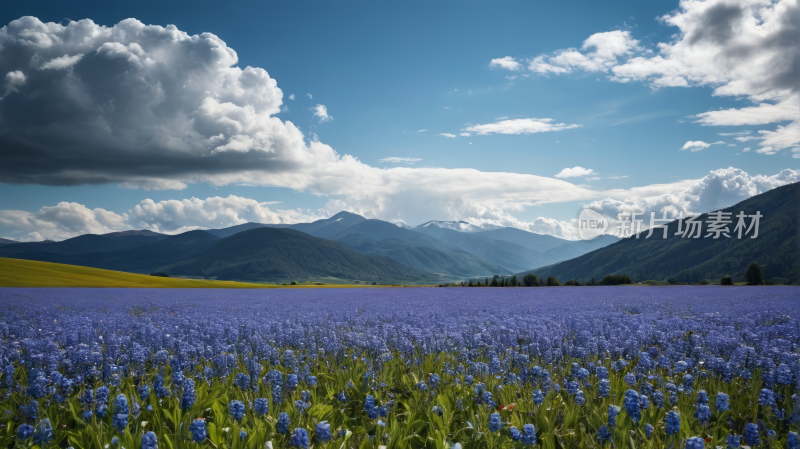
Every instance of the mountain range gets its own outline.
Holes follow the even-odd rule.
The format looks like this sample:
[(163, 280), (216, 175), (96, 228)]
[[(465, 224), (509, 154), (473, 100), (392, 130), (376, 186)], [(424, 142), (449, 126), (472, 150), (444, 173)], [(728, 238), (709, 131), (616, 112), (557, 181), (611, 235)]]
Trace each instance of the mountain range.
[[(533, 270), (528, 272), (541, 277), (553, 276), (562, 281), (574, 279), (584, 282), (594, 277), (598, 281), (604, 276), (610, 274), (628, 274), (634, 281), (663, 280), (672, 277), (681, 282), (696, 282), (703, 279), (718, 281), (722, 276), (730, 275), (736, 281), (744, 280), (744, 274), (748, 264), (755, 260), (761, 266), (766, 279), (781, 279), (785, 282), (800, 282), (800, 182), (779, 187), (752, 197), (722, 211), (730, 213), (729, 238), (722, 236), (718, 238), (706, 237), (709, 214), (702, 214), (699, 219), (704, 225), (701, 238), (683, 238), (676, 235), (680, 223), (676, 220), (668, 224), (668, 238), (664, 239), (662, 230), (655, 230), (654, 235), (649, 238), (642, 234), (630, 237), (578, 257)], [(755, 228), (741, 238), (734, 231), (739, 219), (735, 217), (741, 212), (750, 215), (761, 214), (757, 238), (752, 238)], [(752, 225), (749, 218), (745, 225)]]
[(177, 235), (166, 235), (147, 230), (133, 230), (100, 235), (88, 234), (57, 242), (17, 242), (6, 239), (0, 241), (0, 257), (46, 261), (139, 273), (162, 271), (173, 275), (213, 277), (232, 280), (265, 281), (312, 279), (352, 279), (380, 281), (427, 282), (511, 274), (564, 260), (611, 243), (617, 238), (609, 237), (590, 242), (570, 241), (511, 228), (480, 227), (461, 222), (432, 221), (416, 227), (400, 226), (385, 221), (370, 219), (348, 212), (340, 212), (332, 217), (310, 223), (284, 224), (247, 223), (226, 228), (190, 231)]

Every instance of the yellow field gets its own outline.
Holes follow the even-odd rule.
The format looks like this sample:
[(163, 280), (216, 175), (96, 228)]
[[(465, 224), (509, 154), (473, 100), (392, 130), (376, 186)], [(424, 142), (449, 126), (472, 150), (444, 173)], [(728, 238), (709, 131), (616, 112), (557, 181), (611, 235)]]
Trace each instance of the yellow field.
[(350, 285), (338, 284), (281, 286), (269, 284), (246, 283), (229, 281), (203, 280), (196, 280), (160, 277), (55, 263), (6, 258), (0, 258), (0, 287), (119, 287), (142, 288), (307, 288), (376, 287), (365, 285)]

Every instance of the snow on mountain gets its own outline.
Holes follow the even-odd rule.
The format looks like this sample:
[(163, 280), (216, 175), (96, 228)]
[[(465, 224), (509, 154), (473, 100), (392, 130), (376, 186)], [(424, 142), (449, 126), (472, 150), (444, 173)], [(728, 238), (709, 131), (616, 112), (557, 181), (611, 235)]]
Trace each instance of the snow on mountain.
[(414, 227), (417, 228), (424, 228), (430, 226), (435, 226), (444, 229), (448, 229), (462, 232), (471, 233), (489, 230), (502, 228), (502, 226), (491, 225), (489, 224), (478, 226), (462, 221), (441, 221), (433, 220)]

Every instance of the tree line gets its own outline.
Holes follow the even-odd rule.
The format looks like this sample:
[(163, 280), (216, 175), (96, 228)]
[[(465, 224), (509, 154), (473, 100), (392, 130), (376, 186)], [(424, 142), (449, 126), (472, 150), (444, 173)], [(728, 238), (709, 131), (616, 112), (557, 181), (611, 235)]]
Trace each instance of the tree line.
[(466, 282), (462, 282), (462, 286), (471, 287), (528, 287), (551, 286), (583, 286), (632, 284), (633, 282), (627, 274), (619, 275), (613, 274), (604, 276), (598, 283), (593, 276), (589, 282), (581, 282), (576, 279), (568, 280), (562, 284), (559, 280), (552, 276), (546, 277), (541, 277), (531, 274), (527, 274), (520, 278), (515, 275), (508, 277), (496, 275), (490, 280), (487, 276), (483, 281), (479, 279), (475, 281), (471, 279)]

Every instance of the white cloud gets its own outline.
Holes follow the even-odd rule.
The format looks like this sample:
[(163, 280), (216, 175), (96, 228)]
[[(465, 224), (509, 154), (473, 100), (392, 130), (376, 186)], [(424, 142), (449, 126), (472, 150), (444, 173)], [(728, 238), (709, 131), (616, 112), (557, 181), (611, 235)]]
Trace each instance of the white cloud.
[(632, 38), (629, 31), (616, 30), (608, 32), (595, 33), (585, 40), (580, 51), (574, 48), (560, 50), (551, 55), (539, 55), (531, 60), (528, 67), (531, 71), (544, 74), (549, 73), (565, 73), (578, 69), (594, 72), (608, 72), (613, 66), (617, 65), (619, 57), (629, 55), (639, 49), (638, 41)]
[(422, 160), (421, 158), (409, 157), (388, 157), (378, 160), (381, 162), (386, 162), (396, 164), (412, 164), (418, 162)]
[(441, 133), (438, 135), (450, 138), (456, 138), (456, 135), (448, 133)]
[(751, 151), (751, 147), (745, 147), (743, 150), (743, 152), (749, 152)]
[(800, 96), (796, 95), (791, 95), (782, 101), (776, 104), (762, 103), (756, 106), (737, 109), (731, 109), (711, 111), (691, 116), (697, 119), (695, 122), (705, 125), (720, 126), (761, 125), (777, 122), (796, 120), (800, 117)]
[(608, 217), (616, 218), (619, 213), (663, 212), (668, 210), (669, 216), (674, 217), (681, 211), (685, 213), (704, 213), (728, 207), (753, 196), (790, 183), (800, 182), (800, 170), (786, 169), (775, 175), (770, 176), (760, 175), (751, 175), (740, 169), (731, 167), (724, 169), (714, 170), (704, 177), (677, 191), (658, 193), (636, 197), (623, 197), (609, 198), (589, 203), (586, 207), (605, 213)]
[(467, 132), (463, 132), (458, 134), (461, 136), (467, 137), (471, 136), (471, 134)]
[(328, 115), (326, 105), (317, 104), (316, 107), (312, 108), (314, 112), (313, 117), (319, 117), (319, 122), (321, 123), (329, 121), (333, 119), (333, 116)]
[(786, 121), (794, 123), (759, 134), (759, 146), (780, 149), (798, 146), (800, 139), (794, 130), (800, 125), (800, 83), (800, 68), (796, 56), (800, 51), (800, 2), (796, 0), (682, 0), (677, 10), (659, 18), (662, 23), (678, 29), (669, 42), (659, 42), (653, 49), (643, 48), (626, 30), (594, 34), (587, 39), (580, 50), (569, 48), (533, 58), (527, 66), (530, 71), (543, 74), (562, 74), (577, 70), (592, 72), (610, 72), (611, 81), (623, 83), (636, 81), (649, 83), (654, 89), (670, 87), (708, 87), (713, 89), (713, 95), (747, 99), (754, 105), (740, 108), (704, 112), (692, 116), (697, 123), (706, 126), (764, 125)]
[(584, 168), (579, 166), (576, 166), (572, 168), (564, 168), (562, 171), (555, 175), (556, 178), (565, 178), (586, 176), (594, 173), (595, 172), (591, 169)]
[(496, 68), (500, 68), (508, 70), (516, 71), (522, 69), (522, 65), (518, 62), (511, 56), (505, 56), (507, 57), (492, 59), (490, 62), (490, 67)]
[(35, 212), (12, 210), (0, 210), (0, 223), (20, 234), (18, 241), (61, 240), (84, 234), (99, 234), (132, 229), (146, 229), (168, 234), (175, 234), (197, 229), (222, 228), (249, 222), (268, 223), (292, 223), (313, 221), (323, 217), (315, 212), (299, 210), (271, 210), (264, 205), (273, 202), (260, 203), (252, 199), (231, 195), (227, 197), (211, 197), (204, 200), (195, 198), (180, 200), (168, 200), (156, 202), (147, 198), (126, 212), (119, 214), (99, 208), (90, 209), (82, 204), (63, 202), (51, 207), (43, 207)]
[[(384, 168), (373, 167), (348, 154), (341, 154), (312, 135), (306, 136), (292, 123), (275, 117), (283, 104), (283, 92), (263, 68), (239, 67), (237, 53), (214, 34), (189, 35), (173, 27), (147, 26), (132, 18), (107, 28), (86, 20), (63, 25), (26, 17), (0, 29), (0, 74), (5, 73), (6, 96), (0, 102), (0, 182), (20, 184), (73, 185), (114, 183), (132, 188), (181, 189), (192, 183), (268, 185), (300, 190), (328, 198), (324, 211), (348, 210), (370, 217), (423, 223), (433, 217), (451, 220), (491, 221), (568, 235), (564, 223), (545, 220), (522, 223), (513, 214), (536, 204), (595, 200), (599, 198), (636, 198), (686, 187), (679, 183), (605, 192), (575, 185), (563, 180), (519, 173), (403, 166)], [(140, 223), (166, 230), (187, 229), (224, 214), (208, 211), (205, 199), (200, 212), (190, 199), (172, 203), (143, 204), (139, 209), (157, 211), (150, 215), (126, 212), (127, 216), (67, 203), (65, 207), (31, 213), (3, 212), (3, 220), (18, 223), (19, 232), (39, 232), (39, 237), (65, 235), (88, 229), (102, 231)], [(471, 127), (461, 131), (479, 134), (514, 134), (564, 130), (581, 126), (554, 123), (552, 119), (518, 119)], [(34, 62), (79, 54), (85, 55), (67, 70), (36, 70)], [(169, 224), (150, 217), (173, 210), (181, 219)], [(63, 217), (84, 216), (65, 223), (47, 216), (63, 212)], [(763, 136), (778, 140), (792, 129), (784, 132)], [(39, 117), (37, 121), (24, 120), (31, 115)]]
[(497, 134), (527, 134), (554, 131), (559, 131), (581, 127), (583, 125), (577, 124), (552, 123), (554, 120), (550, 118), (536, 119), (538, 118), (528, 118), (526, 119), (520, 119), (504, 120), (491, 124), (475, 125), (465, 128), (464, 131), (473, 132), (480, 135)]
[(428, 129), (421, 129), (416, 132), (420, 132), (420, 133), (428, 131)]
[(306, 95), (307, 95), (309, 99), (313, 99), (313, 97), (311, 93), (307, 93)]
[(720, 144), (724, 144), (724, 141), (720, 141), (712, 143), (707, 143), (703, 141), (687, 141), (684, 145), (680, 150), (690, 150), (694, 152), (700, 151), (713, 145)]
[(290, 94), (288, 98), (288, 99), (293, 101), (294, 99), (295, 101), (295, 94)]
[(81, 54), (77, 54), (75, 55), (66, 55), (52, 59), (41, 66), (41, 69), (46, 70), (52, 69), (55, 70), (61, 70), (70, 68), (84, 56)]

